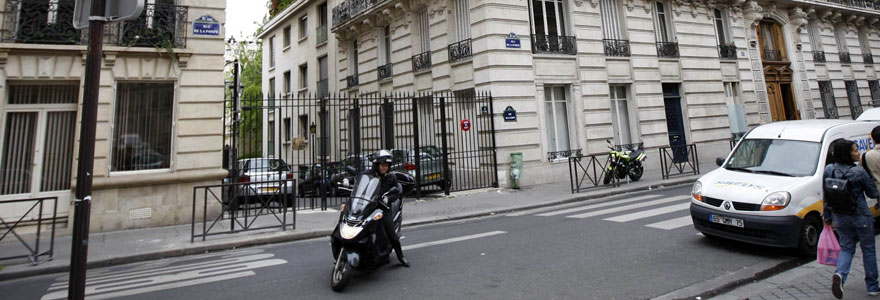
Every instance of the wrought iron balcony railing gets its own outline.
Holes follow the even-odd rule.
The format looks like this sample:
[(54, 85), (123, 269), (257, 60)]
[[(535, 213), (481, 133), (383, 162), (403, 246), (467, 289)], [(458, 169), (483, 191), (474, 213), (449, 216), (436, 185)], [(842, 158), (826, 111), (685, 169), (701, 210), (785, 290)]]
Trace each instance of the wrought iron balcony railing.
[(631, 54), (631, 52), (629, 40), (605, 39), (603, 39), (604, 47), (604, 52), (606, 56), (619, 57), (629, 57)]
[(880, 1), (876, 0), (814, 0), (812, 1), (833, 3), (842, 5), (857, 8), (863, 8), (867, 9), (880, 10)]
[(728, 45), (719, 45), (719, 57), (723, 59), (736, 59), (737, 57), (737, 50), (736, 46)]
[(870, 53), (864, 53), (863, 56), (863, 62), (866, 64), (874, 64), (874, 62), (873, 55)]
[(816, 63), (824, 63), (828, 60), (826, 60), (826, 56), (824, 51), (814, 51), (813, 54), (813, 61)]
[(678, 58), (680, 54), (679, 53), (679, 48), (677, 43), (671, 42), (657, 42), (656, 45), (657, 47), (658, 57), (665, 58)]
[[(75, 0), (6, 0), (6, 9), (0, 32), (0, 38), (3, 42), (16, 43), (59, 44), (80, 44), (88, 41), (87, 32), (75, 29), (72, 25)], [(186, 47), (186, 21), (189, 7), (173, 5), (148, 4), (140, 18), (119, 23), (108, 24), (105, 29), (105, 42), (122, 46), (147, 47), (165, 47), (182, 48)]]
[(574, 36), (555, 36), (535, 34), (531, 36), (532, 40), (532, 49), (533, 53), (549, 53), (560, 54), (575, 55), (577, 54), (576, 39)]
[(381, 80), (389, 78), (391, 78), (393, 74), (392, 69), (392, 65), (393, 64), (389, 63), (384, 65), (380, 65), (377, 70), (378, 74), (378, 79)]
[(839, 59), (841, 63), (850, 63), (852, 62), (851, 58), (850, 53), (841, 52), (840, 54), (839, 52)]
[(763, 57), (765, 61), (775, 61), (773, 62), (783, 61), (783, 59), (782, 54), (780, 50), (765, 50), (766, 51), (763, 51), (764, 55)]
[(378, 3), (383, 2), (388, 0), (346, 0), (332, 9), (333, 28), (355, 17), (364, 11), (372, 7)]
[(450, 45), (448, 47), (449, 59), (450, 63), (468, 58), (472, 56), (471, 39), (466, 39)]
[(431, 58), (431, 53), (430, 51), (424, 52), (416, 55), (412, 57), (412, 63), (414, 72), (430, 69), (432, 65)]
[(328, 26), (329, 25), (325, 24), (320, 26), (316, 29), (316, 43), (319, 44), (326, 42), (328, 38)]
[(352, 88), (358, 86), (359, 84), (359, 77), (356, 73), (355, 75), (350, 75), (346, 77), (347, 86), (348, 88)]
[(317, 94), (318, 98), (323, 98), (329, 96), (329, 83), (328, 79), (322, 79), (317, 82)]

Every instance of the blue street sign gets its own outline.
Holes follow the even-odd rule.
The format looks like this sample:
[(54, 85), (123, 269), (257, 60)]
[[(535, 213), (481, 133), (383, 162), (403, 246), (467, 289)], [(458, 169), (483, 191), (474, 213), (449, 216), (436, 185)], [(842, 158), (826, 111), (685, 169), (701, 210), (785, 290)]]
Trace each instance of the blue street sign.
[(503, 113), (505, 122), (515, 122), (517, 121), (516, 110), (511, 106), (507, 106), (509, 107), (506, 107)]
[(209, 15), (204, 15), (193, 21), (193, 35), (200, 36), (221, 36), (221, 26), (220, 22), (213, 17)]
[(505, 40), (506, 48), (514, 48), (518, 49), (521, 48), (520, 40), (518, 36), (514, 33), (510, 33)]

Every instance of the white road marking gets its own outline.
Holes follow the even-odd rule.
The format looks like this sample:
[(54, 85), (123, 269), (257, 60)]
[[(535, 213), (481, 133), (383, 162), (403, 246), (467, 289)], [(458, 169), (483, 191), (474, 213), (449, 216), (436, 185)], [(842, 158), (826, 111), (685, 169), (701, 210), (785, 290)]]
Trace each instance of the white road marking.
[(503, 234), (508, 233), (504, 231), (493, 231), (484, 233), (465, 236), (447, 239), (417, 244), (404, 246), (402, 247), (403, 251), (439, 245), (446, 244), (468, 240), (476, 239), (481, 238)]
[(625, 211), (635, 209), (678, 201), (680, 201), (690, 198), (688, 197), (677, 197), (675, 198), (668, 198), (662, 199), (641, 203), (634, 204), (602, 210), (585, 213), (576, 215), (568, 216), (568, 218), (573, 218), (582, 219), (602, 215)]
[(571, 208), (567, 209), (538, 214), (536, 215), (542, 217), (559, 215), (564, 214), (586, 210), (605, 207), (616, 205), (629, 203), (639, 201), (662, 197), (659, 195), (646, 195), (623, 200), (614, 200), (602, 203)]
[[(124, 290), (111, 293), (89, 296), (89, 288), (87, 287), (85, 299), (89, 300), (110, 299), (164, 290), (169, 289), (196, 285), (251, 276), (256, 274), (252, 271), (246, 271), (237, 273), (225, 274), (218, 276), (173, 282), (159, 286), (144, 287), (128, 290)], [(56, 292), (42, 297), (41, 300), (67, 299), (67, 292), (65, 289), (64, 291)]]
[(667, 230), (670, 230), (692, 225), (693, 225), (693, 220), (691, 216), (683, 217), (646, 225), (648, 227)]
[(604, 219), (604, 220), (608, 221), (619, 222), (627, 222), (640, 219), (656, 216), (688, 209), (690, 206), (689, 202), (659, 208), (645, 211), (628, 214)]

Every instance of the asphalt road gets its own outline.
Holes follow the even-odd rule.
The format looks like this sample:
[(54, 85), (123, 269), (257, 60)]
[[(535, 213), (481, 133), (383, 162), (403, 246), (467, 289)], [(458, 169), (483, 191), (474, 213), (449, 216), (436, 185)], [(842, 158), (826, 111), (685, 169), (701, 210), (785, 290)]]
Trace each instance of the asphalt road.
[[(90, 270), (87, 299), (312, 299), (339, 298), (375, 299), (386, 298), (411, 299), (647, 299), (741, 270), (792, 260), (791, 251), (709, 239), (699, 235), (688, 222), (687, 197), (691, 186), (674, 188), (614, 197), (605, 202), (589, 202), (459, 222), (438, 224), (404, 229), (406, 253), (413, 266), (407, 269), (397, 265), (396, 260), (374, 272), (356, 275), (343, 294), (335, 294), (329, 287), (332, 259), (328, 238), (169, 259)], [(0, 282), (0, 299), (65, 299), (67, 274), (57, 274)]]

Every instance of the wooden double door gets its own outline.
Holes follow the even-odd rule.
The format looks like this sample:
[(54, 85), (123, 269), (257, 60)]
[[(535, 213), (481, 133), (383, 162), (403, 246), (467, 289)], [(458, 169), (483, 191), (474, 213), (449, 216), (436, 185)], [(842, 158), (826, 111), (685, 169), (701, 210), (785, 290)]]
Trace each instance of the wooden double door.
[(787, 65), (770, 65), (764, 67), (764, 72), (767, 90), (771, 116), (773, 121), (799, 120), (801, 119), (794, 93), (794, 89), (792, 83), (792, 69)]

